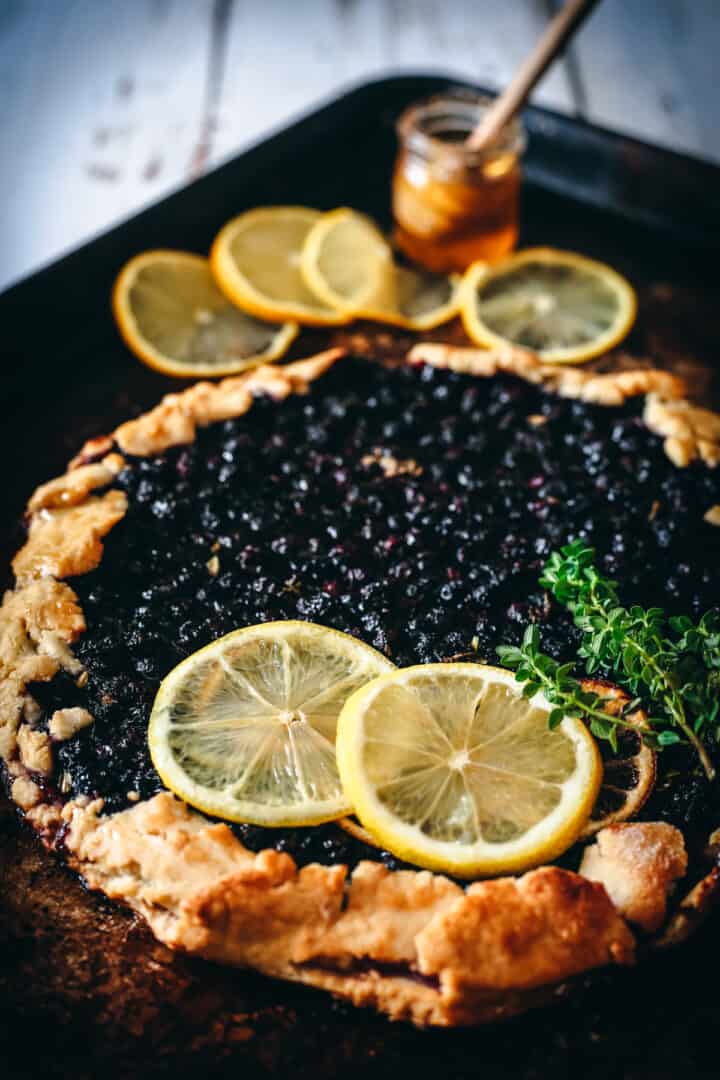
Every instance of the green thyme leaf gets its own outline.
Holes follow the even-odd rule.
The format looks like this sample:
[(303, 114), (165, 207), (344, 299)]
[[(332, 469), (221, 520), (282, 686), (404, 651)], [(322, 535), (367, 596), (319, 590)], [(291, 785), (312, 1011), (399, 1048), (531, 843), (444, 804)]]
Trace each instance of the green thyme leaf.
[(554, 707), (550, 715), (551, 726), (557, 726), (564, 715), (583, 715), (595, 736), (617, 746), (617, 729), (634, 724), (626, 718), (644, 703), (654, 714), (642, 736), (658, 749), (686, 741), (693, 746), (710, 780), (716, 772), (704, 741), (707, 736), (720, 742), (720, 610), (710, 610), (695, 624), (688, 616), (667, 617), (660, 607), (622, 606), (615, 583), (602, 575), (595, 565), (595, 550), (577, 539), (548, 557), (539, 583), (570, 611), (582, 637), (578, 652), (588, 674), (607, 673), (634, 696), (618, 716), (609, 716), (600, 697), (583, 691), (580, 682), (571, 675), (573, 664), (560, 664), (541, 652), (538, 626), (527, 626), (520, 646), (499, 646), (498, 653), (501, 663), (516, 670), (516, 678), (525, 684), (523, 691), (527, 697), (542, 689)]

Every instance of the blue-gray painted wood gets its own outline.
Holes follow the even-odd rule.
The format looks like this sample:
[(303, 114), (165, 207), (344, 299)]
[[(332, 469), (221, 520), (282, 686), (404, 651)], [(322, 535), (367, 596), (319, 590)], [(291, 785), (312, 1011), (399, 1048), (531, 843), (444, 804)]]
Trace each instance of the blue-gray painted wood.
[[(532, 45), (558, 0), (141, 0), (0, 0), (0, 288), (186, 181), (347, 84), (394, 70), (436, 70), (500, 87)], [(538, 102), (677, 149), (720, 160), (715, 59), (720, 53), (720, 0), (602, 0), (564, 61), (557, 64), (536, 93)]]

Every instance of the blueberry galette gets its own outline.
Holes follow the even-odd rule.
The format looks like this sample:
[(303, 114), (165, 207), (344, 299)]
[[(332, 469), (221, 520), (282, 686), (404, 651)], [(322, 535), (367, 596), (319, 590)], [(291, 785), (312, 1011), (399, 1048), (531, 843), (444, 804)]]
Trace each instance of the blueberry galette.
[[(643, 369), (605, 373), (547, 367), (526, 352), (415, 346), (407, 363), (382, 363), (332, 350), (302, 362), (268, 367), (216, 384), (200, 383), (84, 447), (65, 474), (37, 489), (27, 507), (27, 541), (13, 560), (16, 582), (0, 608), (0, 750), (11, 797), (48, 847), (59, 851), (90, 887), (142, 914), (160, 940), (179, 950), (312, 985), (417, 1024), (456, 1025), (504, 1017), (542, 1002), (576, 974), (605, 965), (632, 963), (639, 946), (680, 940), (709, 908), (718, 882), (711, 834), (720, 821), (718, 791), (685, 741), (648, 750), (644, 798), (633, 801), (642, 736), (632, 729), (601, 743), (606, 776), (592, 818), (577, 842), (551, 865), (469, 883), (416, 867), (375, 845), (353, 819), (303, 828), (218, 821), (194, 810), (164, 788), (148, 750), (147, 723), (162, 679), (183, 659), (236, 628), (284, 620), (310, 621), (350, 634), (400, 667), (451, 660), (496, 662), (497, 646), (518, 647), (529, 624), (544, 655), (577, 668), (582, 631), (552, 590), (537, 583), (552, 552), (579, 538), (596, 550), (603, 573), (616, 582), (623, 602), (697, 620), (718, 598), (720, 579), (720, 417), (687, 401), (682, 381), (667, 372)], [(612, 704), (625, 699), (600, 669), (587, 687)]]

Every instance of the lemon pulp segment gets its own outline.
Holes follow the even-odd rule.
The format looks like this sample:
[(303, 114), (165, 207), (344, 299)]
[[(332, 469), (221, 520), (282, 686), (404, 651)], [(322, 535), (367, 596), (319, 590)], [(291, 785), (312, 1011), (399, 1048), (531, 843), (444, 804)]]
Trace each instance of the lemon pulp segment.
[(609, 266), (573, 253), (541, 248), (522, 251), (491, 268), (482, 263), (471, 266), (466, 273), (462, 289), (461, 311), (466, 332), (478, 344), (488, 346), (508, 343), (534, 351), (544, 360), (552, 362), (581, 362), (610, 349), (627, 334), (635, 318), (636, 296), (630, 284)]
[(228, 301), (214, 282), (207, 259), (189, 253), (174, 251), (149, 251), (133, 258), (118, 275), (113, 292), (113, 309), (120, 332), (129, 348), (148, 365), (169, 375), (192, 377), (230, 375), (278, 358), (284, 354), (298, 332), (295, 323), (280, 325), (260, 320), (244, 312)]
[(346, 322), (347, 316), (317, 298), (304, 281), (300, 268), (302, 249), (310, 230), (322, 216), (319, 211), (304, 207), (267, 207), (249, 211), (233, 219), (222, 228), (213, 242), (210, 257), (212, 272), (219, 287), (232, 302), (251, 314), (270, 321), (294, 320), (311, 325), (331, 325)]
[(554, 731), (548, 727), (549, 704), (540, 694), (528, 701), (510, 673), (481, 664), (433, 664), (398, 670), (377, 680), (355, 693), (347, 702), (339, 720), (338, 759), (343, 786), (362, 824), (387, 850), (419, 865), (467, 876), (518, 870), (556, 856), (576, 839), (590, 814), (602, 777), (602, 764), (594, 741), (582, 722), (566, 717)]
[(376, 225), (368, 218), (351, 209), (341, 208), (323, 215), (310, 230), (304, 242), (300, 265), (305, 282), (319, 300), (354, 318), (365, 318), (419, 331), (431, 329), (458, 314), (461, 279), (405, 266), (395, 262), (390, 246)]
[(336, 721), (347, 696), (379, 674), (393, 669), (391, 662), (351, 636), (309, 623), (291, 621), (271, 623), (236, 631), (187, 658), (167, 676), (160, 688), (151, 715), (148, 738), (153, 762), (165, 784), (185, 801), (216, 816), (263, 825), (309, 825), (337, 818), (348, 812), (349, 805), (341, 787), (335, 756)]

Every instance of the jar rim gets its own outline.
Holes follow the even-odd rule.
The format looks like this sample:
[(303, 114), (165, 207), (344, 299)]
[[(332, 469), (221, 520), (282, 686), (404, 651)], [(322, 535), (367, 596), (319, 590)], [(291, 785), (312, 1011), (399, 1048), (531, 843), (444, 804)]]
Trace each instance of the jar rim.
[[(525, 148), (526, 142), (525, 133), (521, 120), (516, 116), (503, 128), (498, 138), (488, 147), (481, 151), (468, 150), (462, 140), (452, 141), (446, 137), (450, 131), (466, 136), (475, 127), (494, 100), (492, 96), (460, 87), (449, 89), (413, 103), (402, 112), (396, 123), (396, 132), (403, 143), (428, 156), (433, 153), (451, 157), (466, 164), (479, 164), (508, 153), (521, 154)], [(446, 136), (440, 137), (444, 130)]]

